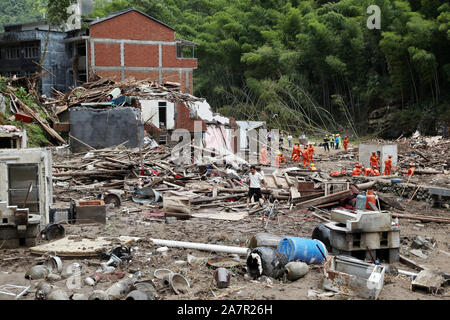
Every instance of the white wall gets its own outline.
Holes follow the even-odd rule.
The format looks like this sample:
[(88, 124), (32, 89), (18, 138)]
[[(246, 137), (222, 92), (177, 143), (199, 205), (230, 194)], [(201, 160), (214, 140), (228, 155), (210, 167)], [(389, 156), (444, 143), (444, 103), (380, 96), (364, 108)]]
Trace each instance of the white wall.
[(160, 129), (159, 120), (159, 102), (166, 102), (166, 111), (167, 129), (172, 131), (175, 127), (175, 104), (171, 102), (164, 100), (138, 100), (141, 104), (142, 109), (141, 110), (141, 119), (144, 124), (151, 117), (151, 123)]
[(370, 167), (370, 157), (373, 151), (380, 152), (380, 160), (379, 164), (380, 168), (380, 173), (383, 174), (384, 172), (384, 161), (387, 160), (389, 155), (392, 155), (392, 166), (396, 166), (398, 159), (397, 148), (397, 144), (385, 144), (387, 145), (379, 144), (365, 144), (361, 143), (359, 146), (359, 157), (358, 161), (365, 167)]
[(52, 155), (50, 151), (43, 149), (33, 148), (35, 149), (4, 149), (0, 150), (0, 200), (4, 201), (8, 201), (8, 188), (9, 184), (8, 177), (8, 164), (28, 164), (37, 163), (39, 172), (39, 203), (41, 219), (41, 225), (45, 225), (49, 223), (49, 208), (53, 201), (52, 163)]

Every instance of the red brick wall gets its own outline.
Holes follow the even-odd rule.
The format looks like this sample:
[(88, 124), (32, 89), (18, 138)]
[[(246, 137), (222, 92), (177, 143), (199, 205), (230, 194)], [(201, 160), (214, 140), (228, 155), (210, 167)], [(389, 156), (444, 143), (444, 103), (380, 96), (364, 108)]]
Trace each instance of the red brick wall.
[(90, 37), (97, 38), (127, 39), (136, 40), (170, 41), (174, 41), (175, 37), (175, 31), (135, 11), (131, 11), (116, 17), (94, 25), (90, 29)]
[(163, 56), (162, 59), (162, 63), (164, 67), (174, 67), (193, 68), (197, 68), (197, 60), (195, 59), (178, 59), (176, 54), (176, 46), (167, 45), (163, 45), (162, 48), (162, 52)]
[[(135, 11), (131, 11), (116, 17), (94, 25), (90, 29), (90, 35), (91, 39), (99, 38), (123, 40), (158, 41), (173, 42), (175, 38), (175, 34), (173, 30)], [(124, 43), (124, 67), (144, 67), (159, 68), (159, 49), (158, 45)], [(95, 42), (95, 66), (104, 67), (121, 67), (120, 47), (120, 43), (109, 43)], [(197, 59), (178, 59), (176, 55), (176, 45), (162, 45), (162, 68), (197, 68)], [(186, 91), (186, 69), (181, 72), (175, 70), (162, 72), (162, 81), (177, 82), (181, 84), (180, 91)], [(139, 80), (144, 79), (149, 79), (155, 81), (159, 80), (159, 71), (143, 71), (141, 72), (125, 70), (125, 78), (133, 77)], [(121, 71), (104, 71), (96, 70), (97, 75), (115, 74), (114, 76), (118, 75), (121, 80)], [(193, 75), (190, 71), (189, 78), (189, 92), (193, 94)], [(92, 67), (90, 47), (88, 47), (89, 63)]]
[(202, 131), (206, 131), (206, 122), (197, 117), (197, 119), (190, 119), (189, 114), (189, 108), (183, 103), (176, 103), (175, 107), (176, 107), (177, 116), (175, 120), (175, 129), (185, 129), (189, 131), (190, 132), (194, 132), (194, 121), (202, 121)]
[(112, 44), (98, 43), (94, 43), (95, 57), (95, 66), (121, 66), (120, 49), (120, 44)]
[(159, 61), (159, 52), (158, 45), (144, 45), (130, 44), (124, 43), (124, 60), (125, 66), (140, 67), (158, 67)]

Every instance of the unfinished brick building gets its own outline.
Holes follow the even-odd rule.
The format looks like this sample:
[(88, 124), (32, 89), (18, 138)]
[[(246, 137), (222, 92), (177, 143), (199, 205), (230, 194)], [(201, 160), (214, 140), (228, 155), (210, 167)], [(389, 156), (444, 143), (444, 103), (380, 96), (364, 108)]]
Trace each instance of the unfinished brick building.
[[(138, 79), (150, 79), (162, 83), (167, 81), (180, 83), (183, 91), (193, 93), (193, 70), (197, 68), (197, 59), (193, 58), (193, 51), (194, 43), (184, 40), (175, 38), (175, 30), (169, 26), (136, 9), (127, 9), (95, 21), (91, 23), (88, 47), (89, 70), (101, 76), (107, 76), (118, 80), (122, 80), (131, 77)], [(187, 58), (183, 57), (186, 53), (185, 47), (189, 47), (192, 51), (191, 57)]]
[(50, 28), (44, 21), (5, 26), (5, 32), (0, 35), (0, 74), (7, 77), (30, 75), (37, 70), (37, 63), (43, 60), (43, 65), (46, 70), (50, 70), (52, 75), (43, 76), (40, 88), (42, 94), (51, 95), (53, 88), (64, 92), (70, 87), (75, 87), (86, 81), (95, 73), (101, 76), (108, 76), (120, 81), (130, 77), (138, 79), (149, 79), (160, 83), (169, 82), (179, 82), (181, 91), (193, 93), (193, 72), (197, 67), (197, 61), (194, 57), (194, 43), (183, 39), (177, 39), (173, 28), (138, 10), (131, 8), (107, 16), (101, 19), (84, 19), (90, 26), (89, 30), (73, 29), (63, 32), (55, 28)]

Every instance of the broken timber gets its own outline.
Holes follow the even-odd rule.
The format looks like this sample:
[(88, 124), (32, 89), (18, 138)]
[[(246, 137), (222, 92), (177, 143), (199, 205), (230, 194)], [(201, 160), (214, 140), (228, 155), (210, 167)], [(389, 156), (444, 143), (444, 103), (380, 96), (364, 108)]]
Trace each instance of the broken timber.
[(351, 195), (353, 193), (349, 190), (345, 190), (345, 191), (338, 192), (327, 196), (325, 196), (318, 198), (305, 201), (304, 202), (296, 203), (296, 206), (300, 208), (305, 208), (331, 202), (345, 198)]

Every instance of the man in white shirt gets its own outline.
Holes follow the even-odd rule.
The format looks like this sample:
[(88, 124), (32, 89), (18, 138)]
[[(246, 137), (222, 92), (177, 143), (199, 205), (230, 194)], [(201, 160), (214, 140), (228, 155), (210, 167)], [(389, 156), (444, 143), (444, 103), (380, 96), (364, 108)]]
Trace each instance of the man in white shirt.
[(266, 190), (268, 189), (266, 181), (263, 178), (261, 174), (257, 172), (255, 167), (253, 164), (250, 168), (250, 173), (248, 178), (249, 184), (250, 182), (249, 189), (247, 200), (247, 209), (249, 208), (250, 200), (254, 195), (254, 199), (257, 203), (262, 196), (261, 189), (261, 181), (264, 183)]
[(287, 138), (288, 138), (289, 147), (291, 148), (292, 146), (292, 140), (293, 138), (291, 134), (289, 134)]

